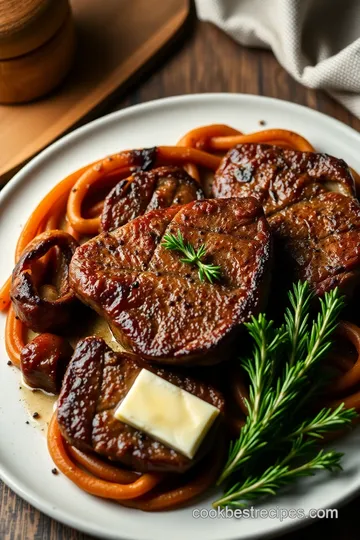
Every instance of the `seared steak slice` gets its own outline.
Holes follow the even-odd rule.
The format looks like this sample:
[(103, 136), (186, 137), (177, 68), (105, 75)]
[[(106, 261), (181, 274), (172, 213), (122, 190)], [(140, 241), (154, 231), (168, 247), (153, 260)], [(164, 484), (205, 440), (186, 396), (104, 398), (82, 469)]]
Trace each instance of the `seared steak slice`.
[(350, 294), (359, 281), (360, 257), (360, 206), (355, 196), (353, 179), (345, 162), (325, 154), (309, 153), (282, 149), (266, 145), (244, 144), (230, 150), (223, 160), (216, 174), (213, 189), (214, 197), (253, 196), (262, 204), (273, 234), (277, 265), (283, 286), (287, 276), (288, 283), (297, 279), (308, 280), (318, 295), (337, 286), (341, 286), (343, 292)]
[[(266, 299), (271, 259), (271, 240), (268, 226), (260, 207), (253, 198), (234, 199), (195, 201), (185, 206), (153, 211), (132, 221), (111, 233), (103, 233), (80, 247), (72, 259), (70, 271), (71, 285), (80, 299), (91, 306), (108, 321), (117, 340), (127, 349), (148, 360), (169, 363), (208, 363), (225, 359), (226, 348), (238, 334), (241, 324), (263, 307)], [(213, 284), (200, 281), (196, 267), (182, 262), (180, 253), (166, 250), (162, 244), (164, 233), (179, 233), (197, 249), (205, 243), (207, 250), (206, 261), (221, 266), (221, 280)]]
[(342, 160), (324, 154), (287, 150), (264, 144), (242, 144), (231, 149), (224, 157), (216, 174), (212, 189), (215, 197), (238, 197), (255, 196), (263, 207), (267, 217), (281, 209), (301, 200), (311, 198), (324, 191), (337, 191), (345, 195), (354, 196), (354, 183), (346, 163)]
[(78, 343), (64, 379), (58, 402), (57, 417), (62, 434), (71, 445), (87, 452), (92, 451), (112, 460), (121, 462), (139, 471), (152, 470), (182, 472), (197, 462), (212, 446), (219, 422), (215, 422), (199, 449), (195, 458), (191, 460), (150, 437), (146, 434), (116, 419), (114, 415), (115, 409), (125, 397), (143, 367), (152, 371), (159, 376), (215, 406), (223, 413), (224, 401), (222, 395), (207, 383), (197, 381), (189, 377), (144, 364), (122, 354), (113, 352), (101, 338), (89, 337)]
[(133, 174), (130, 178), (120, 181), (111, 191), (106, 198), (101, 218), (101, 226), (103, 231), (111, 231), (125, 224), (129, 221), (154, 209), (166, 208), (175, 205), (183, 205), (195, 200), (200, 200), (204, 198), (203, 191), (197, 182), (187, 174), (184, 168), (165, 166), (147, 171), (140, 171)]

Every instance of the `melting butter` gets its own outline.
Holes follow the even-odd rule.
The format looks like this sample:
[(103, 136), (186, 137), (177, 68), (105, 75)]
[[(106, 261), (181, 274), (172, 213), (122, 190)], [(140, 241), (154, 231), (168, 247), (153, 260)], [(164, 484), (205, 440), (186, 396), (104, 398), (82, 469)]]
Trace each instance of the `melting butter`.
[(123, 422), (143, 431), (155, 439), (181, 453), (190, 459), (194, 457), (200, 445), (219, 413), (219, 409), (209, 403), (163, 379), (143, 368), (126, 396), (117, 408), (114, 414), (117, 419)]

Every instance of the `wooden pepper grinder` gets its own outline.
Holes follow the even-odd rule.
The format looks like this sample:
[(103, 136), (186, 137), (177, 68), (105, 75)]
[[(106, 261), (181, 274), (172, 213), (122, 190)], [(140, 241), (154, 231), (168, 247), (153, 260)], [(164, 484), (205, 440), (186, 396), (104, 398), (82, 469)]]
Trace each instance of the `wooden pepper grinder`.
[(6, 104), (27, 102), (39, 98), (53, 89), (63, 80), (71, 65), (74, 51), (74, 29), (69, 0), (0, 0), (0, 103)]

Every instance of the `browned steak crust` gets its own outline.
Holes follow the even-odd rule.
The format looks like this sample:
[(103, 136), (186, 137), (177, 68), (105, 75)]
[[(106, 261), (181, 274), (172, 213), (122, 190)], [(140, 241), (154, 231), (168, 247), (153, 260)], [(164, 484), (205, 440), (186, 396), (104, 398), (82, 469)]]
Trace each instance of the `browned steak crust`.
[(223, 160), (216, 174), (213, 186), (214, 197), (253, 196), (262, 204), (274, 237), (277, 268), (282, 279), (287, 276), (288, 284), (296, 279), (308, 280), (319, 295), (339, 284), (344, 292), (350, 294), (359, 281), (360, 255), (360, 206), (355, 196), (353, 179), (345, 162), (325, 154), (292, 151), (266, 145), (244, 144), (231, 149)]
[(156, 441), (144, 433), (114, 418), (114, 411), (127, 394), (141, 369), (145, 367), (170, 382), (215, 406), (223, 413), (224, 401), (222, 395), (207, 383), (197, 381), (189, 377), (144, 364), (122, 354), (113, 352), (101, 338), (89, 337), (79, 342), (66, 373), (58, 402), (57, 417), (62, 434), (71, 445), (87, 452), (92, 451), (110, 459), (121, 462), (139, 471), (152, 470), (182, 472), (198, 461), (212, 446), (219, 423), (215, 424), (201, 446), (194, 460), (192, 460)]
[[(103, 233), (80, 247), (72, 259), (70, 270), (71, 285), (81, 300), (91, 306), (108, 321), (118, 341), (126, 348), (148, 360), (171, 363), (199, 363), (226, 359), (225, 348), (238, 333), (241, 324), (265, 305), (271, 261), (271, 241), (269, 229), (261, 208), (253, 198), (194, 201), (186, 206), (153, 211), (132, 221), (111, 233)], [(204, 242), (207, 248), (206, 261), (221, 266), (221, 279), (218, 283), (200, 282), (196, 267), (181, 262), (181, 254), (165, 249), (162, 244), (163, 234), (179, 232), (197, 249)]]
[(129, 221), (154, 209), (166, 208), (175, 205), (183, 205), (195, 200), (200, 200), (204, 198), (203, 191), (197, 182), (187, 174), (184, 168), (165, 166), (147, 171), (140, 171), (133, 174), (130, 178), (120, 181), (111, 191), (106, 198), (101, 218), (101, 226), (103, 231), (111, 231), (125, 224)]

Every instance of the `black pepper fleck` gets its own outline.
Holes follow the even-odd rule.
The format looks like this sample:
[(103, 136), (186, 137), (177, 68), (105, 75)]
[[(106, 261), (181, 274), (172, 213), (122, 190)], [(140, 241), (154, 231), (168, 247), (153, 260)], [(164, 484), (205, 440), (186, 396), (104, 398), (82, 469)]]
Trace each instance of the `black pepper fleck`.
[(28, 421), (24, 422), (28, 425), (31, 423)]
[(150, 237), (156, 242), (158, 242), (161, 237), (155, 232), (153, 231), (152, 230), (149, 234)]
[(59, 474), (57, 468), (54, 468), (51, 470), (52, 474), (57, 475)]
[(139, 283), (138, 281), (134, 281), (132, 284), (132, 288), (137, 288), (139, 287)]
[(12, 364), (12, 363), (9, 359), (7, 362), (8, 367), (9, 366), (13, 365)]
[(259, 125), (263, 126), (266, 125), (266, 121), (262, 120), (259, 120)]
[(32, 416), (35, 420), (36, 419), (40, 417), (40, 414), (38, 412), (34, 412)]

